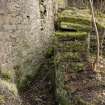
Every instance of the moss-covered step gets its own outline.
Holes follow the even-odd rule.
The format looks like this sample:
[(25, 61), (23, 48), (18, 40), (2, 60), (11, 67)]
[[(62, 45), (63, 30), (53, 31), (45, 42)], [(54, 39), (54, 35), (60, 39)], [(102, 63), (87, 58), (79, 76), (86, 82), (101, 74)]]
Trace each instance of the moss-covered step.
[(91, 26), (89, 25), (85, 25), (76, 23), (66, 22), (61, 22), (60, 25), (60, 29), (67, 30), (72, 30), (79, 31), (83, 31), (90, 32), (91, 28)]
[[(69, 22), (78, 24), (82, 24), (86, 25), (91, 26), (91, 20), (92, 16), (89, 9), (82, 9), (72, 8), (67, 10), (61, 11), (63, 12), (58, 15), (59, 17), (59, 21), (62, 22)], [(105, 14), (99, 13), (101, 14), (97, 14), (96, 17), (96, 21), (98, 28), (105, 28)]]
[(58, 17), (60, 21), (61, 23), (61, 21), (64, 22), (70, 22), (75, 23), (78, 24), (76, 23), (83, 24), (89, 25), (90, 24), (91, 16), (90, 14), (89, 16), (89, 11), (88, 10), (82, 11), (84, 10), (74, 9), (67, 9), (69, 10), (65, 10), (61, 12), (58, 16)]
[(70, 43), (66, 44), (68, 43), (64, 44), (66, 43), (56, 43), (55, 45), (55, 49), (56, 51), (65, 52), (80, 52), (80, 53), (88, 51), (87, 50), (87, 45), (86, 41), (81, 42), (77, 41), (70, 41)]
[(88, 42), (85, 40), (75, 40), (71, 41), (73, 40), (62, 41), (64, 42), (57, 40), (57, 37), (56, 40), (54, 42), (53, 47), (55, 48), (59, 48), (63, 47), (70, 46), (74, 45), (78, 47), (79, 46), (83, 46), (83, 47), (87, 46)]
[(86, 64), (87, 63), (81, 62), (79, 62), (75, 63), (77, 62), (73, 62), (69, 64), (68, 72), (79, 72), (85, 70)]
[(88, 33), (86, 32), (55, 32), (55, 36), (57, 40), (64, 41), (68, 41), (81, 40), (79, 41), (83, 40), (86, 40), (87, 36), (88, 38)]
[(55, 63), (59, 64), (57, 63), (61, 62), (78, 62), (87, 61), (87, 58), (86, 53), (70, 52), (62, 52), (64, 53), (60, 53), (56, 54), (55, 59)]

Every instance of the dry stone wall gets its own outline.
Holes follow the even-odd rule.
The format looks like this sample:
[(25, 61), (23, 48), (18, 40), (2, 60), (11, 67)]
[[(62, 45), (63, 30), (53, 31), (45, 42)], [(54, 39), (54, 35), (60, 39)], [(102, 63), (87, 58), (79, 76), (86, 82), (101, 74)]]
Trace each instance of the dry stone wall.
[[(95, 35), (92, 34), (90, 30), (91, 30), (91, 28), (88, 22), (92, 19), (89, 19), (90, 15), (89, 12), (86, 12), (88, 10), (82, 9), (76, 9), (72, 8), (74, 9), (66, 9), (61, 12), (58, 16), (58, 28), (55, 33), (55, 57), (54, 57), (56, 79), (55, 78), (56, 84), (56, 96), (57, 104), (62, 105), (104, 105), (105, 103), (105, 97), (104, 93), (105, 89), (104, 72), (105, 63), (104, 65), (104, 57), (100, 57), (99, 63), (97, 66), (97, 70), (93, 70), (92, 65), (94, 58), (93, 53), (95, 53), (95, 49), (93, 49), (95, 45)], [(88, 40), (90, 34), (92, 36), (89, 38), (93, 40), (91, 41), (90, 39), (90, 45), (93, 45), (90, 47), (93, 52), (92, 51), (89, 57)], [(103, 29), (104, 30), (101, 24), (97, 22), (97, 25), (99, 29)], [(88, 19), (85, 18), (87, 18), (88, 16)], [(91, 61), (90, 59), (91, 57)]]

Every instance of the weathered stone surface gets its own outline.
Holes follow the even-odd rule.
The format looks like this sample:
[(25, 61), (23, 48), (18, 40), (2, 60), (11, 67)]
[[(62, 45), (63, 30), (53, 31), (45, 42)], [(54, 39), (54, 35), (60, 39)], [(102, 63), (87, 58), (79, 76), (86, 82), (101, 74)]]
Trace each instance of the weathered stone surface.
[[(13, 74), (11, 78), (13, 83), (16, 79), (15, 78), (15, 71), (21, 73), (20, 76), (21, 74), (19, 81), (22, 80), (24, 80), (26, 75), (30, 75), (34, 72), (35, 74), (38, 65), (40, 65), (40, 61), (43, 57), (45, 50), (48, 46), (48, 44), (50, 41), (53, 30), (53, 1), (51, 0), (45, 0), (44, 2), (40, 3), (39, 0), (15, 0), (5, 0), (4, 2), (3, 2), (5, 6), (6, 7), (2, 7), (3, 13), (0, 14), (0, 67), (2, 72), (7, 71), (12, 71)], [(42, 12), (41, 5), (43, 6), (43, 4), (45, 8), (46, 14), (45, 12), (43, 19), (41, 16)], [(6, 2), (6, 4), (4, 3), (5, 2)]]

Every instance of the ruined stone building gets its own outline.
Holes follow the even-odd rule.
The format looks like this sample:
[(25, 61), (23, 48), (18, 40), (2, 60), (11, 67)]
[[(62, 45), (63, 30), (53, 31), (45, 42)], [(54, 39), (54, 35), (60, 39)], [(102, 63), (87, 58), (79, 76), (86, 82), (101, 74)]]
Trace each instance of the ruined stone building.
[[(96, 48), (96, 43), (95, 36), (92, 36), (92, 43), (94, 44), (92, 47), (87, 45), (89, 40), (89, 35), (92, 35), (91, 16), (92, 16), (90, 11), (89, 4), (86, 0), (0, 0), (0, 105), (100, 105), (105, 105), (105, 82), (104, 78), (105, 72), (104, 73), (105, 66), (105, 62), (104, 57), (100, 60), (99, 64), (103, 64), (97, 68), (100, 70), (97, 72), (91, 70), (89, 55), (89, 49), (94, 59)], [(105, 27), (104, 5), (104, 0), (94, 0), (94, 6), (96, 10), (98, 9), (102, 10), (102, 14), (96, 15), (97, 20), (96, 23), (99, 30), (103, 34)], [(105, 40), (101, 40), (103, 45), (102, 50), (104, 53), (105, 49)], [(100, 39), (105, 39), (105, 37), (100, 35)]]

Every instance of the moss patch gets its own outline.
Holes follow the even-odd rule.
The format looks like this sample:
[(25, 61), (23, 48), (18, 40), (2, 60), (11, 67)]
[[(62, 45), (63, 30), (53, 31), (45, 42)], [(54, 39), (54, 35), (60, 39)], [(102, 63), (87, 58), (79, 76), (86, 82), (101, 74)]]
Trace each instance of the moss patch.
[(0, 95), (0, 105), (4, 105), (5, 103), (5, 97), (2, 95)]
[(61, 30), (62, 29), (66, 29), (80, 31), (84, 31), (89, 32), (91, 30), (91, 26), (90, 25), (76, 24), (77, 23), (73, 24), (75, 23), (65, 22), (61, 22), (60, 25)]
[[(69, 61), (73, 62), (77, 62), (84, 61), (84, 59), (82, 55), (80, 53), (76, 52), (75, 53), (73, 52), (63, 52), (65, 53), (60, 53), (55, 56), (55, 62), (57, 63), (65, 61), (64, 62), (66, 61), (71, 62)], [(85, 56), (84, 55), (84, 57), (85, 57)]]
[(2, 73), (1, 75), (3, 79), (9, 81), (7, 80), (11, 80), (11, 76), (9, 72), (5, 72), (7, 73)]
[[(91, 21), (91, 17), (92, 17), (89, 9), (82, 9), (72, 8), (68, 10), (64, 10), (59, 16), (59, 20), (65, 22), (69, 22), (78, 24), (76, 23), (81, 24), (82, 24), (90, 26)], [(96, 22), (98, 26), (98, 28), (105, 28), (105, 15), (101, 13), (101, 16), (97, 14), (96, 15)]]
[(4, 80), (0, 80), (0, 83), (4, 85), (5, 86), (7, 86), (8, 90), (14, 94), (16, 97), (18, 94), (18, 93), (16, 85), (10, 82), (8, 82)]
[(55, 32), (55, 36), (60, 40), (85, 40), (88, 35), (87, 32)]
[(86, 51), (87, 45), (85, 42), (73, 41), (69, 43), (60, 43), (60, 42), (55, 44), (55, 48), (59, 51), (64, 51), (64, 52), (66, 51), (69, 52), (67, 51), (72, 52), (86, 52), (87, 50)]
[(70, 66), (70, 72), (79, 72), (85, 70), (85, 64), (83, 63), (71, 63)]
[(0, 75), (2, 79), (7, 81), (10, 82), (12, 81), (13, 83), (14, 77), (14, 70), (12, 68), (11, 70), (7, 69), (1, 69), (1, 71)]
[(57, 96), (57, 100), (60, 102), (58, 102), (59, 104), (57, 105), (71, 105), (67, 99), (66, 97), (61, 96)]

